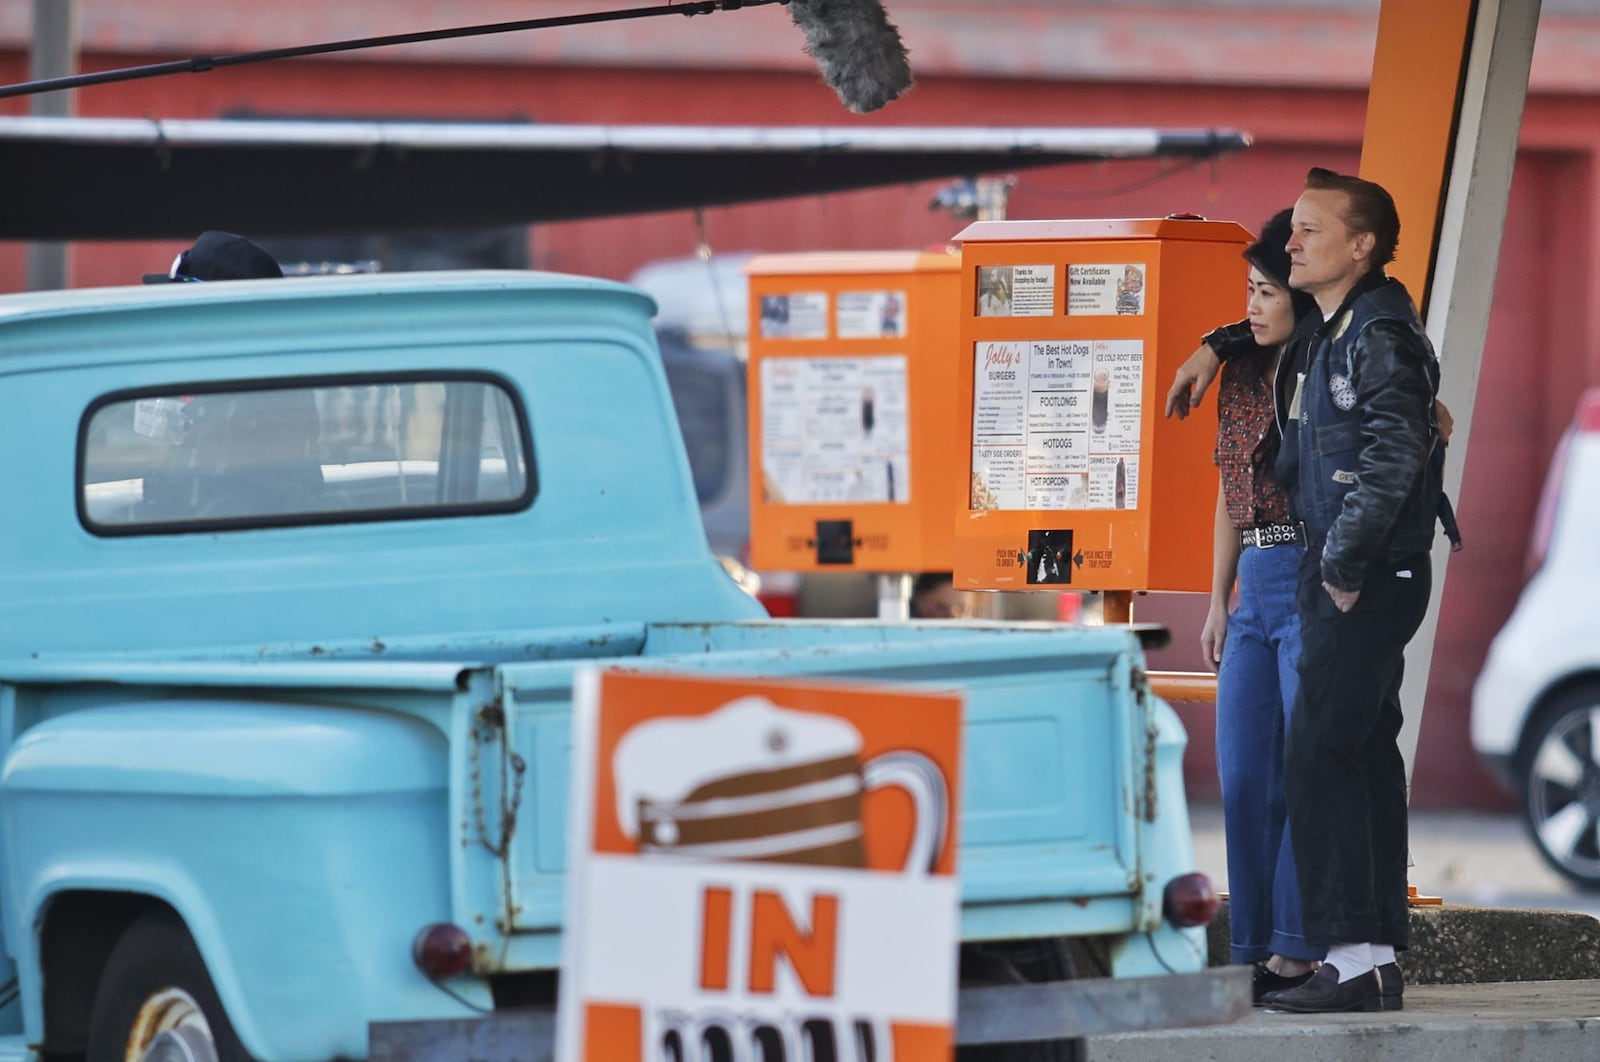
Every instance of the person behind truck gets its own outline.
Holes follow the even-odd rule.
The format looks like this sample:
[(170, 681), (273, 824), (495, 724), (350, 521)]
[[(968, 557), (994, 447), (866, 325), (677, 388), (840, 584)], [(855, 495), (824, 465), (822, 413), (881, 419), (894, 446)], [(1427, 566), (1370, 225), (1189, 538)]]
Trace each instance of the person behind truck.
[[(1305, 548), (1304, 527), (1290, 522), (1287, 497), (1270, 473), (1280, 436), (1273, 414), (1272, 380), (1296, 322), (1316, 308), (1313, 298), (1288, 287), (1289, 261), (1286, 251), (1291, 211), (1285, 208), (1265, 223), (1259, 238), (1246, 249), (1248, 346), (1232, 354), (1222, 369), (1218, 395), (1218, 432), (1214, 459), (1221, 473), (1214, 523), (1212, 602), (1200, 638), (1206, 664), (1217, 671), (1215, 748), (1222, 795), (1230, 903), (1230, 960), (1254, 965), (1253, 998), (1259, 1004), (1268, 992), (1295, 987), (1308, 980), (1325, 950), (1307, 943), (1302, 930), (1300, 895), (1286, 819), (1283, 762), (1284, 737), (1297, 691), (1300, 627), (1295, 601), (1296, 574)], [(1238, 606), (1228, 611), (1237, 584)]]
[(967, 604), (964, 594), (953, 587), (953, 574), (949, 572), (923, 572), (914, 580), (909, 605), (909, 614), (911, 619), (958, 619), (966, 616)]
[[(311, 392), (305, 388), (222, 394), (199, 393), (180, 397), (189, 431), (165, 467), (149, 469), (144, 478), (144, 499), (148, 513), (156, 519), (201, 519), (272, 516), (317, 509), (323, 484), (320, 462), (309, 451), (317, 430), (317, 414)], [(253, 241), (233, 233), (212, 230), (201, 233), (192, 246), (177, 254), (167, 272), (144, 275), (145, 284), (193, 283), (282, 278), (282, 269), (272, 256)]]
[(210, 282), (229, 280), (282, 278), (283, 272), (277, 261), (261, 247), (245, 237), (226, 232), (211, 230), (202, 233), (191, 247), (179, 253), (166, 273), (146, 274), (143, 279), (145, 284)]

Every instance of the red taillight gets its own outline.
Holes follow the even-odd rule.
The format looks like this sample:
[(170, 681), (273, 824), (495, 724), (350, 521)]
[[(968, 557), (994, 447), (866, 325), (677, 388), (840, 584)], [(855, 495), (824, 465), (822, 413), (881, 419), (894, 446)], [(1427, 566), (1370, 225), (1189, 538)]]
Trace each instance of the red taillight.
[(1207, 925), (1212, 921), (1220, 905), (1220, 900), (1208, 877), (1202, 873), (1194, 872), (1177, 877), (1168, 883), (1164, 892), (1163, 912), (1167, 920), (1180, 927), (1191, 927)]
[(798, 616), (798, 595), (800, 587), (800, 576), (795, 572), (780, 571), (763, 573), (761, 589), (757, 596), (772, 618), (790, 618)]
[(413, 940), (413, 959), (418, 968), (431, 979), (438, 980), (462, 975), (470, 970), (472, 953), (471, 941), (466, 932), (457, 926), (447, 923), (435, 923), (423, 927)]
[(778, 593), (764, 593), (757, 595), (758, 599), (767, 610), (770, 617), (775, 618), (795, 618), (798, 614), (798, 603), (795, 595)]

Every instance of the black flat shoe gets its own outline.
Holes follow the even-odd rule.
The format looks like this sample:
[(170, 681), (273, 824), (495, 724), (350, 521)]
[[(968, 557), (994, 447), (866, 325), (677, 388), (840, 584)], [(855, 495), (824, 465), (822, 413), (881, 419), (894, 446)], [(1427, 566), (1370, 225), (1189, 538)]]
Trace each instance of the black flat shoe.
[(1325, 962), (1306, 983), (1298, 987), (1276, 992), (1262, 1002), (1264, 1006), (1276, 1010), (1298, 1013), (1324, 1013), (1358, 1011), (1378, 1011), (1382, 1009), (1382, 996), (1378, 977), (1373, 974), (1359, 976), (1341, 984), (1337, 968)]
[(1379, 986), (1380, 1005), (1382, 1010), (1387, 1011), (1403, 1009), (1403, 974), (1397, 963), (1391, 962), (1380, 965), (1375, 968), (1374, 974)]
[(1313, 972), (1292, 976), (1282, 975), (1270, 970), (1265, 963), (1254, 963), (1252, 982), (1253, 1005), (1258, 1006), (1264, 1005), (1264, 997), (1270, 994), (1298, 987), (1310, 980)]

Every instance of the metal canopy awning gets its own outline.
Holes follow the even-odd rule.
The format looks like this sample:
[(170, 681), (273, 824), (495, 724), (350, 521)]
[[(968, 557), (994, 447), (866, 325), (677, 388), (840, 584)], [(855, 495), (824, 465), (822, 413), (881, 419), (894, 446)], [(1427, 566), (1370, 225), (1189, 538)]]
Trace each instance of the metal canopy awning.
[(0, 117), (0, 173), (6, 174), (0, 240), (182, 239), (209, 228), (276, 236), (471, 227), (556, 221), (767, 200), (1083, 161), (1169, 157), (1209, 157), (1246, 148), (1250, 137), (1232, 130), (894, 127), (873, 128), (544, 125), (266, 120), (172, 120)]

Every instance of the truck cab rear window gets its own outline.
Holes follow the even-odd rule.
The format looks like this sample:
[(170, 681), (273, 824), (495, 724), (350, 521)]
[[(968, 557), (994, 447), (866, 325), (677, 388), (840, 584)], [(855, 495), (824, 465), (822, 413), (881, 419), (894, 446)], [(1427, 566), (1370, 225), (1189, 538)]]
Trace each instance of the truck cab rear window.
[(481, 378), (439, 377), (304, 383), (219, 390), (198, 389), (122, 396), (95, 405), (84, 419), (80, 450), (79, 506), (85, 525), (102, 534), (335, 522), (503, 511), (527, 506), (533, 495), (524, 415), (510, 392), (497, 381)]

